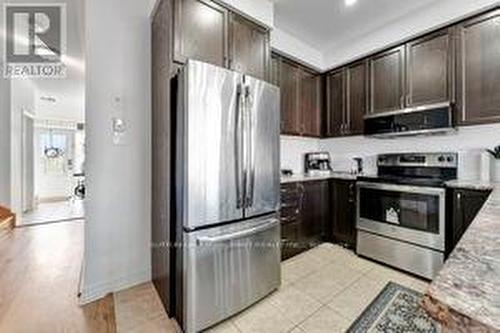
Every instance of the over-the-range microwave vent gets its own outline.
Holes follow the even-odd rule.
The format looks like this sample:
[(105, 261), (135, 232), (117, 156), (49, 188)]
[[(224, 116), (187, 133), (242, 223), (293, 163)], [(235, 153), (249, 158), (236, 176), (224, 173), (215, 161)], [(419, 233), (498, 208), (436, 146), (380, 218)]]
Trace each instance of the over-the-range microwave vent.
[(402, 136), (425, 135), (435, 134), (454, 131), (453, 112), (453, 105), (449, 102), (423, 106), (388, 112), (366, 115), (364, 119), (365, 130), (364, 135), (381, 138), (389, 138)]

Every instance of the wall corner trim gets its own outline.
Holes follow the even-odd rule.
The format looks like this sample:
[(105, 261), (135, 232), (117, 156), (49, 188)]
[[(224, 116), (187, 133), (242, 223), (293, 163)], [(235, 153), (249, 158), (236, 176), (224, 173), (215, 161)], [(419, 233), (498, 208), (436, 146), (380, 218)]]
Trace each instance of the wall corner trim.
[(111, 293), (118, 292), (118, 291), (127, 289), (137, 285), (151, 281), (151, 275), (149, 270), (142, 270), (134, 272), (110, 280), (97, 283), (87, 286), (82, 289), (79, 301), (79, 305), (85, 305), (100, 299)]

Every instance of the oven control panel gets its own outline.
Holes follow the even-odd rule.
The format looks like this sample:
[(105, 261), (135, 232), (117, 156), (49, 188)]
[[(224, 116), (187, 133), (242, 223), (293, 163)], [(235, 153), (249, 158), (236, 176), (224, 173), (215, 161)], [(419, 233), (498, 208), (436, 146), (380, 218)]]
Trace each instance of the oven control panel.
[(458, 153), (406, 153), (404, 154), (390, 154), (380, 155), (378, 158), (378, 166), (390, 166), (413, 167), (428, 167), (451, 168), (457, 168), (458, 164)]

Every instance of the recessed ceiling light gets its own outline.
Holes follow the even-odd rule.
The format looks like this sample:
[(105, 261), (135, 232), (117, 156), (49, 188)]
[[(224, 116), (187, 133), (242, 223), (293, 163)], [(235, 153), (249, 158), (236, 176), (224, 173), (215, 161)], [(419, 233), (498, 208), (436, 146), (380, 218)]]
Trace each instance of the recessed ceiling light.
[(357, 1), (358, 0), (345, 0), (345, 4), (346, 6), (350, 6), (354, 5)]

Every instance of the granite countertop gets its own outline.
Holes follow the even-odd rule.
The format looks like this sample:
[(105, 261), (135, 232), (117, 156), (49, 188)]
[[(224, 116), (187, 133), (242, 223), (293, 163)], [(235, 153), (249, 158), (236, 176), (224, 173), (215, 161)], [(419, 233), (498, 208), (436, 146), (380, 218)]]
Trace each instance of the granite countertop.
[(446, 181), (446, 186), (452, 188), (458, 188), (476, 190), (491, 190), (494, 188), (494, 184), (487, 182), (479, 180), (452, 180), (447, 182)]
[(475, 182), (452, 181), (448, 186), (477, 189), (492, 189), (491, 195), (462, 238), (438, 275), (431, 284), (422, 301), (424, 308), (437, 320), (444, 324), (448, 331), (459, 332), (500, 332), (500, 183), (490, 184)]
[(299, 182), (319, 180), (333, 179), (337, 179), (356, 180), (359, 175), (354, 174), (346, 172), (334, 172), (336, 171), (326, 174), (315, 174), (311, 175), (303, 174), (295, 174), (291, 176), (281, 176), (281, 184), (288, 183)]

